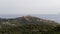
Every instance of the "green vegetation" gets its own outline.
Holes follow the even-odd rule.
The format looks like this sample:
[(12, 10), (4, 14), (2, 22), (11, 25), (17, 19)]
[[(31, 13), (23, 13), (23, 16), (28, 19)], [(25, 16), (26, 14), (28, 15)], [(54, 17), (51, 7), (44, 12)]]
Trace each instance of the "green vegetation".
[(1, 20), (0, 18), (0, 34), (60, 34), (60, 24), (59, 24), (54, 21), (42, 19), (36, 17), (26, 16), (27, 17), (22, 17), (11, 19), (3, 19)]

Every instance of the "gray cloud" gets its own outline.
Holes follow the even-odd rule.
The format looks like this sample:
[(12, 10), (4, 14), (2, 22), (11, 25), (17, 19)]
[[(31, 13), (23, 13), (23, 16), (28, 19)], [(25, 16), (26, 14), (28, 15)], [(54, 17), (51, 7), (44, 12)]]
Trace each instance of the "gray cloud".
[(0, 14), (58, 14), (56, 13), (60, 12), (60, 0), (0, 0)]

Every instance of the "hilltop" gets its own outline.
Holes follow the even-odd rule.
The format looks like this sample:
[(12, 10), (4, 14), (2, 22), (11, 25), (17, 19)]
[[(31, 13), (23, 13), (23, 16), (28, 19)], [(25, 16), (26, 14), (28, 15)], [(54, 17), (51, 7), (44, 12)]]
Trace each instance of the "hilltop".
[[(12, 24), (10, 23), (17, 25), (18, 23), (19, 25), (22, 24), (20, 25), (27, 24), (36, 24), (41, 25), (45, 24), (55, 26), (59, 23), (56, 22), (51, 20), (48, 20), (44, 19), (31, 16), (23, 16), (21, 17), (9, 19), (6, 19), (0, 18), (0, 22), (2, 22), (7, 23), (5, 22)], [(16, 23), (17, 24), (15, 24), (15, 23)]]
[(52, 32), (58, 30), (54, 28), (58, 28), (57, 27), (59, 24), (57, 22), (50, 20), (40, 18), (31, 16), (23, 16), (21, 17), (9, 19), (4, 19), (0, 18), (0, 33), (1, 33), (5, 34), (3, 33), (9, 34), (7, 33), (12, 34), (24, 34), (25, 33), (30, 34), (28, 33), (32, 34), (32, 32), (36, 34), (38, 33), (38, 34), (43, 32), (47, 33), (45, 32)]

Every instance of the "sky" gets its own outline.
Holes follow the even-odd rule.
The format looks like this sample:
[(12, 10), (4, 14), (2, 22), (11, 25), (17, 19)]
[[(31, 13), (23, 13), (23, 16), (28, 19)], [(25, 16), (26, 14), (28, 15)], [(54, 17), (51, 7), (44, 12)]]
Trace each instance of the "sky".
[(60, 12), (60, 0), (0, 0), (0, 15), (1, 15), (4, 14), (2, 15), (8, 14), (6, 15), (10, 14), (12, 15), (13, 14), (59, 14)]

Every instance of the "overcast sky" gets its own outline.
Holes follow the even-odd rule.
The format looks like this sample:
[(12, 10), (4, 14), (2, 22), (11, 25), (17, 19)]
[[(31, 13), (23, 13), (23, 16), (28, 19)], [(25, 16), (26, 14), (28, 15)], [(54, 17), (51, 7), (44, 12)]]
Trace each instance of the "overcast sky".
[(0, 14), (58, 14), (60, 11), (60, 0), (0, 0)]

